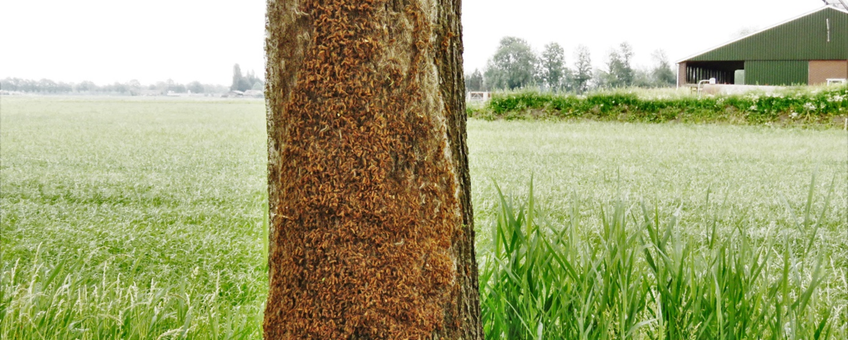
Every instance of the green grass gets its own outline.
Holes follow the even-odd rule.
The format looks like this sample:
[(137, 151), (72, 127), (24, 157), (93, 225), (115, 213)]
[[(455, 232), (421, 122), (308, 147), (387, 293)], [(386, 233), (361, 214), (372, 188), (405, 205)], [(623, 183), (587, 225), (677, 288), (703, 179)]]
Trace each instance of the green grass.
[[(831, 339), (845, 336), (848, 311), (846, 204), (846, 133), (835, 130), (777, 129), (751, 126), (577, 122), (516, 122), (471, 120), (468, 127), (472, 186), (488, 335), (508, 334), (529, 339), (541, 329), (545, 338), (580, 330), (590, 338), (631, 336), (676, 339), (672, 329), (701, 332), (709, 338), (735, 334), (770, 334), (794, 329), (797, 338), (825, 321)], [(252, 101), (48, 97), (0, 97), (0, 339), (43, 339), (259, 338), (267, 282), (264, 102)], [(790, 310), (764, 309), (763, 315), (742, 320), (725, 306), (762, 306), (777, 299)], [(546, 286), (540, 291), (504, 278), (507, 268)], [(515, 229), (525, 229), (526, 242), (505, 247)], [(656, 284), (658, 276), (687, 289), (663, 290)], [(534, 206), (518, 218), (519, 203), (531, 198)], [(561, 308), (552, 311), (541, 298), (555, 296)], [(816, 282), (803, 309), (794, 303)], [(709, 279), (725, 288), (705, 291)], [(736, 320), (748, 322), (741, 330), (729, 326)], [(576, 267), (570, 272), (555, 268), (561, 263)], [(508, 197), (501, 200), (495, 181)], [(530, 195), (531, 176), (537, 188)], [(564, 261), (543, 261), (559, 255)], [(754, 265), (764, 270), (749, 275)]]
[(36, 97), (38, 98), (2, 98), (2, 234), (2, 275), (0, 279), (0, 339), (115, 338), (146, 339), (187, 334), (193, 338), (258, 338), (267, 282), (264, 250), (265, 168), (263, 103), (259, 101), (179, 101)]
[[(567, 221), (572, 200), (576, 199), (581, 206), (581, 217), (597, 226), (602, 205), (621, 200), (638, 203), (643, 201), (659, 208), (665, 219), (680, 208), (680, 222), (687, 225), (703, 224), (713, 218), (712, 210), (721, 209), (720, 221), (728, 222), (743, 215), (750, 228), (764, 228), (773, 223), (789, 223), (787, 204), (797, 211), (805, 204), (811, 177), (817, 170), (815, 205), (821, 206), (833, 179), (836, 187), (832, 201), (839, 206), (826, 216), (832, 224), (827, 228), (838, 234), (839, 216), (845, 217), (846, 185), (848, 132), (833, 130), (822, 131), (744, 126), (672, 124), (636, 124), (589, 122), (571, 123), (567, 122), (505, 121), (472, 121), (469, 128), (470, 163), (475, 213), (479, 218), (477, 224), (493, 220), (498, 202), (493, 180), (498, 182), (508, 195), (524, 198), (531, 176), (535, 177), (537, 200), (558, 222)], [(709, 208), (706, 201), (708, 196), (721, 207)]]
[[(764, 237), (748, 229), (744, 223), (725, 225), (714, 220), (705, 226), (678, 226), (676, 217), (663, 222), (657, 211), (643, 205), (637, 213), (621, 201), (602, 211), (600, 225), (585, 225), (579, 216), (577, 204), (573, 206), (570, 221), (555, 227), (548, 221), (539, 221), (531, 187), (527, 204), (518, 207), (502, 196), (494, 231), (495, 251), (486, 253), (480, 275), (483, 318), (487, 338), (526, 339), (845, 339), (848, 314), (844, 311), (846, 292), (844, 267), (827, 266), (836, 257), (844, 258), (844, 254), (832, 254), (828, 243), (818, 241), (822, 218), (814, 220), (814, 211), (805, 209), (803, 222), (794, 226), (770, 228)], [(781, 235), (786, 230), (802, 232), (801, 237)], [(829, 208), (825, 205), (820, 216)]]
[[(848, 325), (848, 231), (846, 176), (848, 172), (848, 136), (845, 132), (720, 125), (654, 124), (476, 121), (469, 133), (470, 155), (480, 254), (483, 304), (488, 337), (535, 338), (541, 328), (545, 338), (623, 338), (622, 333), (638, 338), (812, 339), (821, 325), (825, 338), (844, 339)], [(490, 199), (500, 197), (495, 182), (509, 194), (504, 201)], [(529, 192), (531, 177), (538, 185), (533, 196)]]

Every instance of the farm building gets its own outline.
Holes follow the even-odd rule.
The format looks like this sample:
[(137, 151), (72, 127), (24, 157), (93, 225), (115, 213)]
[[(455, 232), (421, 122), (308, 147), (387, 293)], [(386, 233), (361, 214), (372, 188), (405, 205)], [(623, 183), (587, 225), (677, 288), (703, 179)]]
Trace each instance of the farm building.
[(787, 85), (806, 84), (813, 85), (826, 83), (830, 79), (835, 80), (848, 78), (848, 10), (831, 6), (826, 6), (820, 9), (765, 29), (685, 59), (678, 62), (678, 86), (697, 83), (701, 80), (715, 78), (717, 84), (756, 85)]

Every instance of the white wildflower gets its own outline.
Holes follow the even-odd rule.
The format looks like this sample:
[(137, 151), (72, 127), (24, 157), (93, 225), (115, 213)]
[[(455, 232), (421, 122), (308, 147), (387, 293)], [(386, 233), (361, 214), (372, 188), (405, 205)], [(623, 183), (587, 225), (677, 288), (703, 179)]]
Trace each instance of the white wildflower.
[(812, 103), (808, 102), (804, 104), (804, 108), (809, 111), (812, 111), (816, 109), (816, 105)]

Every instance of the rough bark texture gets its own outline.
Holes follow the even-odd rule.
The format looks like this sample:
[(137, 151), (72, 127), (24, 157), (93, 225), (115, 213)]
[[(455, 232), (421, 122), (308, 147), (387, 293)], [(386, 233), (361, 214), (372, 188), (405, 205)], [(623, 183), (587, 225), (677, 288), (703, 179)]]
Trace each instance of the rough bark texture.
[(459, 0), (268, 0), (266, 97), (268, 101), (270, 239), (270, 291), (266, 308), (264, 330), (266, 339), (482, 339), (478, 291), (465, 129), (465, 109)]

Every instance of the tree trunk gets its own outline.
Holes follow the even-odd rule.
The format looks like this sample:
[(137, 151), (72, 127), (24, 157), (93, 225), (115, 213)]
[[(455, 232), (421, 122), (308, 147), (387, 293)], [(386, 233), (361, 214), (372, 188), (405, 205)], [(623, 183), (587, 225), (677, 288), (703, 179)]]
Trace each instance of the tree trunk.
[(270, 242), (270, 290), (265, 314), (264, 331), (265, 339), (482, 339), (466, 141), (464, 86), (459, 0), (268, 0), (266, 94), (268, 111)]

